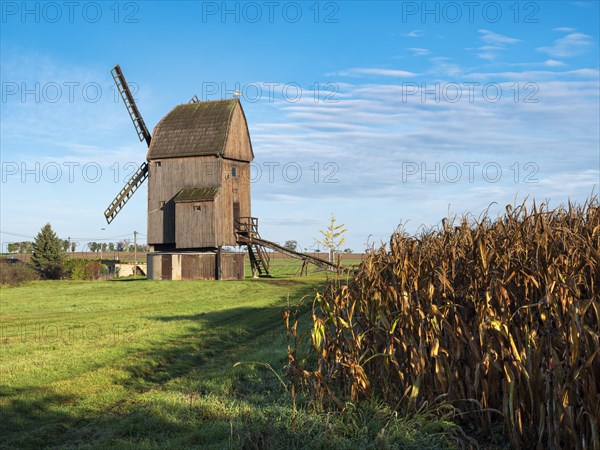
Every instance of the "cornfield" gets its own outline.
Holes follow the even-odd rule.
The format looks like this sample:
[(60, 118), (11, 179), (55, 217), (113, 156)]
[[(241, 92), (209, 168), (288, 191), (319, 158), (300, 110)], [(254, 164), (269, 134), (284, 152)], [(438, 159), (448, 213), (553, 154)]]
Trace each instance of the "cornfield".
[[(317, 295), (313, 304), (310, 333), (311, 353), (305, 363), (299, 359), (297, 343), (289, 349), (288, 376), (309, 383), (313, 396), (330, 399), (339, 406), (373, 396), (394, 407), (415, 411), (421, 406), (442, 400), (455, 406), (463, 418), (485, 432), (501, 421), (512, 446), (517, 449), (544, 448), (600, 449), (600, 208), (596, 195), (581, 205), (566, 204), (550, 211), (547, 204), (507, 206), (505, 215), (496, 219), (466, 216), (446, 219), (436, 228), (411, 236), (399, 230), (392, 235), (388, 246), (371, 250), (350, 282), (336, 281), (324, 292)], [(297, 337), (298, 314), (284, 313), (289, 335)]]

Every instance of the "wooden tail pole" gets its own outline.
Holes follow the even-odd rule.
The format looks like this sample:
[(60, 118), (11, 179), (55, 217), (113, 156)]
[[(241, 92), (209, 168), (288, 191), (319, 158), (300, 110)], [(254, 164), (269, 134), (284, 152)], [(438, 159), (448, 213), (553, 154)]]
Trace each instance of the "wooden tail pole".
[(303, 263), (302, 270), (307, 274), (307, 265), (311, 263), (323, 268), (330, 270), (338, 270), (335, 264), (310, 255), (297, 252), (288, 249), (276, 243), (261, 238), (258, 232), (258, 219), (253, 217), (241, 217), (236, 220), (236, 230), (238, 245), (247, 245), (253, 276), (265, 274), (269, 276), (269, 255), (266, 249), (270, 249), (293, 258), (302, 259)]

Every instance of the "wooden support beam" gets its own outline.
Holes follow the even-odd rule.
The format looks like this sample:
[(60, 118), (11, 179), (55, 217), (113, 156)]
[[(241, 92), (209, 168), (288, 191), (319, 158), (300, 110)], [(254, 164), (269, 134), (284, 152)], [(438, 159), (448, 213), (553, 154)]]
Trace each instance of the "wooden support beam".
[(222, 277), (222, 246), (218, 246), (217, 252), (216, 255), (216, 262), (215, 266), (216, 270), (216, 279), (221, 281)]

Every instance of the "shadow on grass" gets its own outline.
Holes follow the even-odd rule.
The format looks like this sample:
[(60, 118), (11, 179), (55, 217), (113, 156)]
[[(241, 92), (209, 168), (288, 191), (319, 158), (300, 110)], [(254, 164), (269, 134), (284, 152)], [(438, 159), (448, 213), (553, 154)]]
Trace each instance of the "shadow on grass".
[(156, 316), (152, 317), (150, 319), (164, 322), (181, 321), (193, 321), (202, 319), (207, 313), (202, 311), (201, 313), (186, 315), (161, 316)]
[(71, 416), (67, 412), (59, 410), (57, 406), (71, 403), (77, 400), (74, 395), (56, 394), (49, 389), (37, 388), (11, 388), (3, 385), (0, 389), (0, 448), (40, 448), (45, 446), (57, 444), (56, 435), (67, 430), (75, 425), (82, 424), (79, 420)]
[(259, 283), (263, 283), (271, 285), (282, 286), (292, 286), (297, 285), (304, 284), (304, 281), (300, 280), (290, 280), (288, 276), (283, 279), (277, 279), (272, 277), (270, 278), (263, 278), (255, 279), (254, 283), (255, 282)]
[(143, 281), (147, 281), (147, 277), (134, 277), (130, 278), (114, 278), (108, 281), (115, 282), (124, 282)]
[[(254, 360), (256, 354), (286, 334), (281, 315), (283, 307), (240, 307), (196, 314), (149, 317), (153, 320), (165, 322), (180, 321), (186, 331), (156, 342), (149, 349), (134, 351), (128, 355), (125, 369), (131, 375), (120, 382), (128, 393), (126, 397), (100, 409), (79, 405), (89, 403), (89, 399), (38, 388), (12, 389), (0, 386), (0, 448), (93, 447), (107, 448), (114, 447), (133, 448), (144, 443), (144, 448), (159, 448), (166, 443), (189, 448), (208, 445), (213, 438), (218, 442), (227, 442), (230, 433), (228, 417), (215, 417), (215, 411), (227, 414), (223, 408), (198, 405), (193, 408), (180, 404), (165, 403), (159, 398), (136, 395), (151, 391), (172, 390), (180, 397), (186, 386), (193, 390), (193, 395), (203, 396), (226, 395), (261, 404), (269, 401), (269, 392), (281, 391), (275, 375), (266, 370), (249, 380), (245, 379), (226, 381), (235, 362)], [(289, 298), (294, 305), (305, 295), (312, 295), (315, 287), (308, 283), (292, 287)], [(274, 350), (270, 357), (283, 365), (287, 359), (284, 345)], [(212, 384), (206, 384), (205, 378), (212, 377)], [(288, 299), (280, 296), (281, 305)], [(144, 279), (130, 279), (121, 281), (140, 281)]]
[(127, 409), (118, 403), (105, 410), (92, 410), (76, 415), (69, 411), (69, 407), (75, 408), (77, 403), (82, 400), (72, 395), (57, 394), (49, 389), (32, 388), (7, 391), (7, 388), (0, 388), (0, 449), (80, 448), (139, 448), (162, 448), (161, 441), (176, 440), (178, 447), (195, 448), (199, 445), (208, 444), (214, 439), (227, 439), (229, 428), (224, 416), (220, 427), (218, 423), (209, 433), (202, 433), (192, 419), (197, 418), (210, 417), (211, 411), (203, 405), (195, 405), (193, 412), (178, 405), (170, 405), (155, 401), (140, 403)]
[[(144, 391), (165, 383), (175, 378), (189, 377), (193, 372), (198, 372), (208, 364), (218, 364), (232, 367), (234, 363), (240, 360), (252, 360), (252, 355), (264, 347), (285, 336), (286, 332), (281, 316), (284, 306), (263, 308), (253, 307), (240, 307), (186, 315), (154, 316), (148, 319), (164, 322), (182, 321), (187, 323), (186, 332), (166, 341), (148, 351), (135, 354), (137, 362), (125, 368), (133, 375), (126, 381), (129, 388), (139, 391)], [(299, 284), (290, 294), (290, 302), (295, 305), (303, 296), (313, 296), (315, 286), (308, 284)], [(286, 349), (282, 345), (280, 356), (283, 362), (287, 359)], [(280, 303), (284, 305), (288, 297), (280, 297)]]

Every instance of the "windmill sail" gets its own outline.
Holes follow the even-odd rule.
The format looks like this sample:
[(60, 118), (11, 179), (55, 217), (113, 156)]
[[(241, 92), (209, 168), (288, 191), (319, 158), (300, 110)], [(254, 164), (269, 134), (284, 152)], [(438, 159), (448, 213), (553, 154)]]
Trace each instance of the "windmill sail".
[(123, 189), (119, 193), (105, 211), (104, 214), (108, 224), (110, 224), (136, 190), (139, 188), (148, 176), (148, 165), (145, 161), (128, 181)]
[[(117, 64), (111, 71), (114, 81), (126, 107), (138, 135), (140, 141), (145, 141), (149, 147), (151, 140), (151, 136), (139, 111), (119, 64)], [(133, 194), (142, 184), (148, 176), (148, 165), (145, 161), (133, 175), (105, 211), (104, 214), (108, 224), (111, 223)]]
[(151, 136), (140, 113), (120, 67), (121, 66), (117, 64), (111, 71), (114, 81), (126, 107), (137, 133), (140, 141), (145, 140), (148, 146), (150, 145)]

